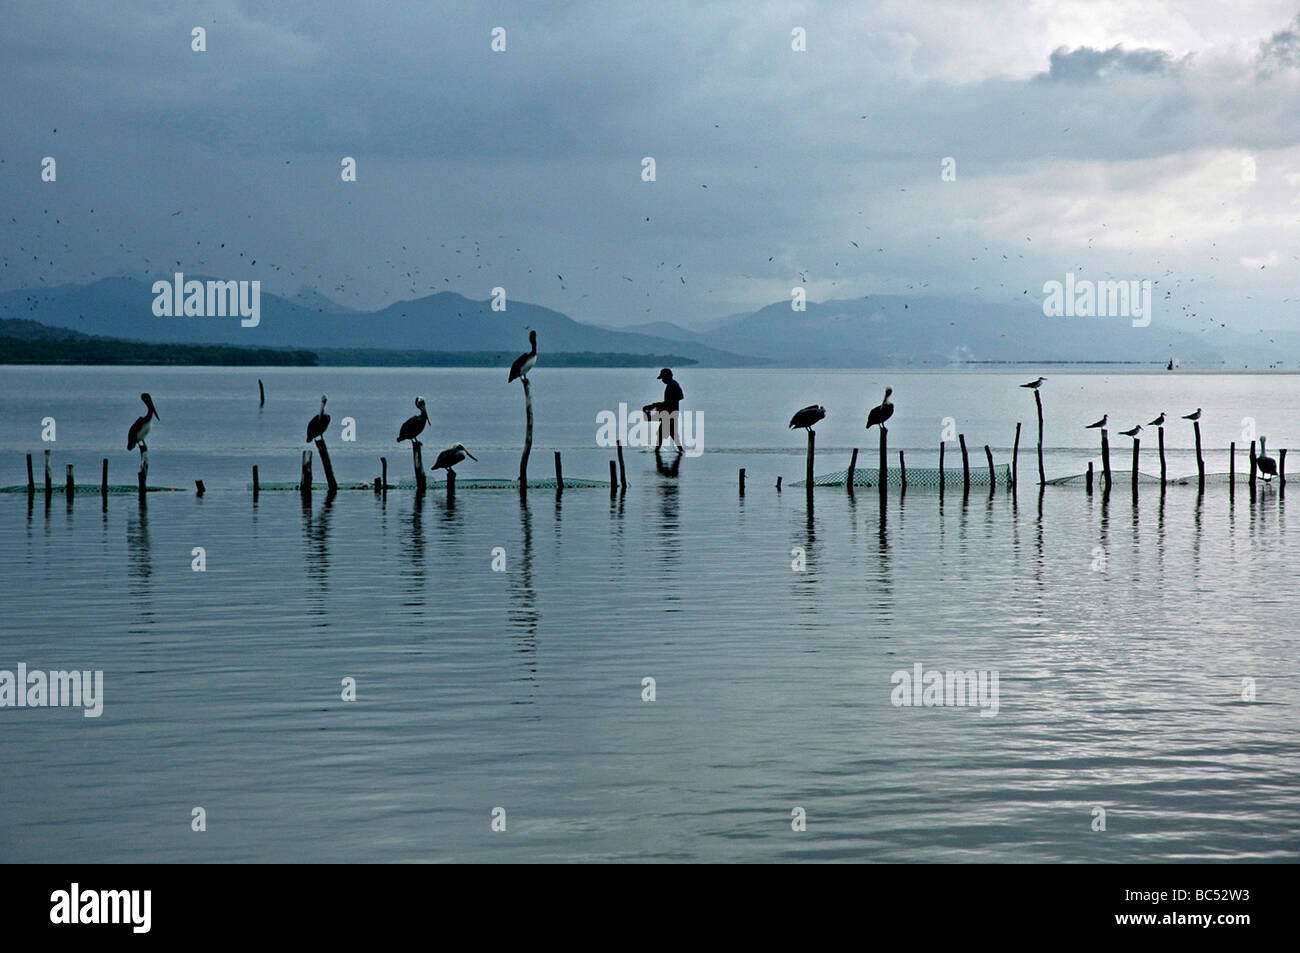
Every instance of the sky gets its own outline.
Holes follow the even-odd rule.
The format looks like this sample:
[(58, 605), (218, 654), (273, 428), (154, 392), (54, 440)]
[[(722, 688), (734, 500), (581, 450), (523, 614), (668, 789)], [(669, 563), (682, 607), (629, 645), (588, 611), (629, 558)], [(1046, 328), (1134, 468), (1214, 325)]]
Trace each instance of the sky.
[[(509, 295), (611, 327), (666, 320), (693, 327), (789, 298), (797, 285), (814, 301), (882, 293), (968, 295), (1009, 304), (1041, 303), (1044, 282), (1076, 277), (1156, 281), (1154, 322), (1184, 330), (1298, 328), (1300, 241), (1300, 0), (1277, 2), (755, 2), (621, 4), (476, 2), (63, 2), (7, 5), (0, 46), (7, 78), (0, 96), (0, 289), (45, 286), (122, 274), (153, 280), (177, 272), (263, 281), (263, 290), (289, 294), (307, 285), (346, 305), (370, 308), (446, 290), (485, 300), (498, 285)], [(343, 157), (356, 159), (356, 182), (341, 179)], [(41, 180), (44, 157), (55, 158), (55, 182)], [(206, 30), (206, 51), (192, 50), (194, 27)], [(643, 181), (643, 158), (655, 159), (655, 181)], [(492, 50), (495, 27), (505, 29), (505, 51)]]

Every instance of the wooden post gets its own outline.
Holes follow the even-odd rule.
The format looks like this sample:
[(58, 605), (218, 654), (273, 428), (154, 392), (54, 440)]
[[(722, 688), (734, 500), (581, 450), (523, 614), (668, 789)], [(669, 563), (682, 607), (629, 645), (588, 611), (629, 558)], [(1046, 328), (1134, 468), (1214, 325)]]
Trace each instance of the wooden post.
[(1038, 437), (1037, 446), (1038, 466), (1040, 481), (1040, 485), (1045, 484), (1045, 473), (1043, 459), (1043, 411), (1040, 393), (1036, 388), (1034, 394), (1036, 403), (1038, 426)]
[[(386, 457), (381, 456), (381, 491), (385, 494), (388, 487), (387, 472), (387, 461)], [(421, 468), (421, 472), (423, 472), (422, 463), (422, 453), (420, 462)]]
[(304, 449), (302, 452), (302, 458), (300, 484), (300, 489), (304, 497), (309, 498), (312, 492), (312, 454), (310, 450)]
[(984, 448), (988, 464), (990, 484), (990, 495), (992, 495), (996, 487), (995, 470), (993, 457), (990, 445), (986, 444)]
[(900, 449), (898, 452), (900, 465), (900, 477), (901, 491), (905, 492), (907, 485), (906, 468), (904, 455), (904, 451)]
[(1139, 477), (1139, 463), (1140, 441), (1137, 437), (1133, 437), (1133, 454), (1131, 478), (1131, 483), (1132, 491), (1135, 497), (1138, 493)]
[(1110, 464), (1108, 433), (1106, 429), (1101, 429), (1101, 447), (1103, 471), (1103, 487), (1104, 491), (1109, 492), (1112, 482)]
[(806, 482), (806, 489), (809, 494), (813, 493), (815, 483), (814, 468), (815, 440), (815, 433), (811, 428), (807, 428)]
[(1093, 462), (1089, 460), (1086, 475), (1086, 492), (1089, 496), (1093, 493), (1094, 475), (1094, 469)]
[(454, 469), (448, 468), (446, 472), (446, 480), (447, 500), (448, 504), (454, 501), (456, 476)]
[(252, 480), (253, 498), (255, 502), (257, 500), (260, 492), (259, 473), (259, 469), (257, 465), (253, 465), (252, 470)]
[(963, 472), (963, 492), (968, 494), (970, 486), (969, 459), (964, 434), (959, 434), (959, 439), (961, 451)]
[(265, 395), (263, 383), (262, 379), (258, 379), (259, 393), (259, 408), (265, 405)]
[(781, 492), (782, 486), (782, 476), (778, 475), (777, 479), (776, 488), (777, 492)]
[(205, 493), (205, 488), (204, 481), (200, 479), (195, 479), (196, 487), (196, 495), (201, 498)]
[(618, 482), (621, 490), (626, 490), (628, 483), (626, 477), (625, 465), (621, 437), (616, 442), (618, 473)]
[(373, 485), (373, 491), (375, 495), (380, 495), (381, 491), (381, 478), (377, 476), (374, 478)]
[(103, 458), (101, 469), (101, 496), (106, 498), (108, 494), (108, 473), (109, 463), (108, 458)]
[(46, 497), (50, 497), (52, 490), (51, 459), (50, 460), (51, 451), (47, 448), (44, 452), (44, 489)]
[(1013, 449), (1013, 462), (1011, 480), (1011, 488), (1014, 493), (1018, 484), (1018, 448), (1021, 432), (1021, 422), (1017, 421)]
[(527, 377), (520, 378), (523, 388), (526, 404), (526, 430), (525, 441), (521, 457), (519, 472), (519, 482), (521, 491), (525, 491), (527, 487), (527, 467), (532, 445), (533, 431), (533, 410), (530, 385)]
[(1229, 485), (1230, 499), (1235, 493), (1235, 440), (1230, 445), (1229, 476)]
[(617, 493), (618, 487), (616, 464), (614, 460), (609, 460), (610, 476), (610, 491), (611, 499), (615, 498)]
[(744, 498), (745, 492), (745, 476), (746, 472), (745, 468), (739, 468), (739, 495)]
[(941, 501), (944, 495), (946, 483), (946, 472), (944, 467), (945, 451), (945, 442), (941, 440), (939, 448), (939, 488)]
[(852, 451), (848, 471), (846, 477), (846, 486), (851, 493), (854, 487), (856, 468), (859, 450), (855, 447)]
[(65, 494), (70, 502), (75, 492), (75, 484), (73, 470), (73, 464), (70, 463), (66, 465), (65, 490)]
[(148, 459), (147, 452), (141, 451), (141, 461), (138, 476), (138, 490), (139, 496), (142, 501), (145, 499), (147, 491), (147, 483)]
[(554, 458), (557, 489), (557, 493), (562, 492), (563, 488), (563, 474), (561, 458), (561, 452), (557, 450), (554, 453)]
[(888, 482), (887, 479), (887, 430), (883, 425), (879, 425), (880, 434), (879, 441), (879, 491), (882, 496), (886, 495)]
[(27, 491), (29, 495), (34, 495), (35, 491), (35, 486), (32, 460), (32, 456), (29, 452), (26, 456), (27, 480)]
[(1285, 474), (1285, 462), (1287, 450), (1285, 449), (1279, 449), (1279, 474), (1279, 486), (1284, 485), (1286, 481)]
[(1164, 435), (1164, 428), (1162, 424), (1158, 429), (1160, 468), (1161, 487), (1164, 488), (1166, 481), (1166, 465)]
[(326, 478), (328, 490), (331, 494), (337, 491), (338, 485), (335, 479), (327, 449), (325, 444), (323, 438), (318, 438), (315, 442)]
[(1201, 444), (1201, 436), (1199, 420), (1193, 421), (1198, 474), (1198, 493), (1204, 493), (1204, 477), (1205, 475)]
[[(416, 493), (422, 497), (426, 491), (427, 480), (422, 460), (422, 446), (416, 441), (412, 440), (413, 467), (414, 469)], [(381, 458), (381, 465), (385, 472), (384, 482), (386, 483), (386, 462)]]
[(1256, 450), (1256, 443), (1252, 440), (1250, 446), (1249, 473), (1248, 484), (1253, 498), (1256, 488), (1257, 471)]

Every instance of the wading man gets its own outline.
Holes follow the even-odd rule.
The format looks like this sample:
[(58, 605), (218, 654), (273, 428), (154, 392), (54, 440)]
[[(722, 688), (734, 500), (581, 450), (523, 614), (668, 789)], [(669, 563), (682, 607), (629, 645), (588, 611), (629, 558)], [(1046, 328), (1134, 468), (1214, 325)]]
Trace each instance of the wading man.
[(681, 386), (673, 377), (672, 370), (663, 368), (657, 378), (665, 384), (664, 398), (662, 402), (649, 404), (643, 407), (643, 412), (654, 428), (656, 452), (661, 447), (663, 438), (662, 423), (667, 420), (669, 427), (669, 434), (679, 453), (683, 452), (681, 438), (677, 429), (680, 403), (684, 397)]

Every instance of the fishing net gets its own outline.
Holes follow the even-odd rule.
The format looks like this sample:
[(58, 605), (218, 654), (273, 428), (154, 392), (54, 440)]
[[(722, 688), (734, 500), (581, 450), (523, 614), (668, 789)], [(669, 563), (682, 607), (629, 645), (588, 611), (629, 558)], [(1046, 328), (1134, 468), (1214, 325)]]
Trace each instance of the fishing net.
[[(937, 488), (941, 485), (959, 488), (963, 486), (963, 471), (959, 469), (918, 467), (908, 467), (905, 472), (907, 488), (924, 487)], [(880, 484), (879, 469), (859, 467), (854, 470), (853, 487), (874, 487)], [(814, 477), (814, 486), (847, 486), (848, 472), (847, 468)], [(991, 476), (987, 466), (970, 469), (970, 486), (989, 486)], [(1010, 486), (1011, 468), (1009, 464), (994, 465), (992, 478), (1001, 484)], [(900, 467), (889, 467), (886, 472), (886, 486), (899, 487), (903, 486), (904, 472)], [(806, 479), (789, 484), (794, 487), (806, 486)]]

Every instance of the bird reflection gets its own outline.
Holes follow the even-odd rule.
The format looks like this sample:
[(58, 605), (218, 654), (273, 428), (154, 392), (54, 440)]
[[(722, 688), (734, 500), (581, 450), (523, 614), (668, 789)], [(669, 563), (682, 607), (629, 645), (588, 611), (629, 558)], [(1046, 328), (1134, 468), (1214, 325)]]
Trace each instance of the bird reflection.
[[(413, 496), (413, 507), (410, 519), (406, 522), (404, 532), (404, 547), (409, 557), (410, 569), (404, 574), (408, 580), (406, 587), (408, 597), (403, 605), (418, 610), (425, 608), (426, 559), (425, 534), (423, 514), (423, 497), (418, 493)], [(413, 613), (418, 617), (424, 615), (421, 610)]]
[(328, 593), (329, 561), (329, 529), (335, 492), (326, 492), (319, 514), (314, 516), (310, 498), (304, 497), (303, 501), (305, 550), (307, 555), (307, 576), (315, 584), (316, 596), (312, 614), (322, 618), (316, 627), (327, 627), (325, 598)]
[(524, 655), (527, 674), (524, 680), (531, 682), (535, 681), (537, 666), (537, 636), (540, 618), (533, 578), (533, 549), (531, 512), (526, 495), (520, 494), (520, 512), (522, 548), (519, 564), (519, 573), (511, 573), (511, 592), (512, 606), (509, 618), (511, 622), (520, 632), (518, 651)]
[(128, 576), (130, 583), (131, 602), (140, 607), (140, 618), (150, 625), (154, 614), (151, 600), (152, 554), (152, 543), (149, 529), (147, 509), (141, 505), (135, 515), (128, 516), (127, 524)]

